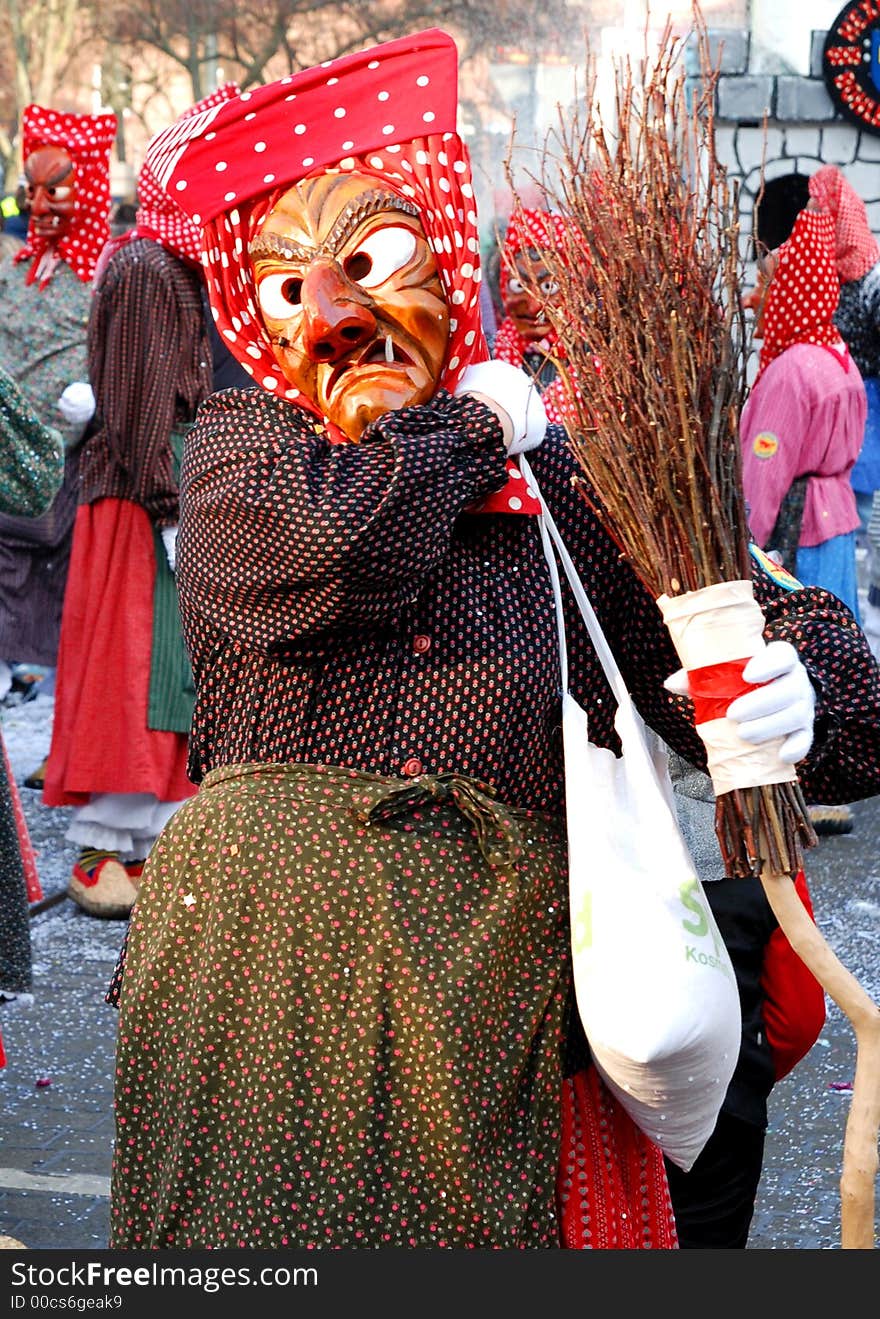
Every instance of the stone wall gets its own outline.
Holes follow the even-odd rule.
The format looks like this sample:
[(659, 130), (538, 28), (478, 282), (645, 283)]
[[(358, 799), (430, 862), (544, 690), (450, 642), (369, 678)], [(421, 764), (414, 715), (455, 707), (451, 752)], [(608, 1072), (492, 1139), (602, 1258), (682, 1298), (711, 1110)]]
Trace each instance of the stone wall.
[(761, 180), (762, 160), (766, 181), (794, 172), (810, 176), (823, 164), (836, 164), (865, 202), (871, 228), (880, 238), (880, 136), (861, 129), (841, 115), (828, 95), (822, 75), (822, 53), (826, 32), (811, 32), (810, 71), (808, 76), (749, 72), (750, 39), (748, 31), (720, 30), (709, 33), (712, 64), (719, 63), (716, 109), (716, 146), (719, 159), (728, 170), (730, 178), (740, 183), (740, 221), (744, 244), (751, 235), (752, 215)]

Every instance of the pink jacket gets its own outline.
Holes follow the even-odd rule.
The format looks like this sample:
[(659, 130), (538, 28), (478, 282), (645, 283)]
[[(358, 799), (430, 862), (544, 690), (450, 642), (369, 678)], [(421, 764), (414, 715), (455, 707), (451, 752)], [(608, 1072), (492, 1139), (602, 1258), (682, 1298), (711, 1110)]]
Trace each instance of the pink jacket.
[(867, 405), (866, 394), (861, 375), (845, 348), (834, 349), (798, 342), (771, 361), (754, 386), (743, 409), (740, 422), (744, 492), (749, 511), (749, 526), (755, 542), (762, 548), (774, 548), (767, 544), (783, 499), (793, 480), (802, 475), (812, 474), (807, 486), (799, 545), (812, 546), (856, 529), (860, 523), (849, 475), (863, 443)]

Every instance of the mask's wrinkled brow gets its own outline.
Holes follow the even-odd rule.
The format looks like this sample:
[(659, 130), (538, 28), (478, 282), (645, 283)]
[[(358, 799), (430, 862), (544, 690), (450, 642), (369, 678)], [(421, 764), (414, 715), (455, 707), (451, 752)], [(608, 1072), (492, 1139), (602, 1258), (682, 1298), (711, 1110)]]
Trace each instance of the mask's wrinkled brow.
[[(57, 186), (70, 176), (73, 169), (73, 165), (72, 161), (67, 161), (59, 164), (56, 169), (46, 181), (44, 186), (48, 187)], [(33, 179), (26, 166), (25, 171), (27, 181), (33, 185)]]
[(252, 258), (279, 256), (283, 259), (310, 262), (319, 256), (330, 256), (335, 258), (349, 237), (366, 218), (383, 210), (395, 210), (416, 218), (420, 217), (418, 208), (412, 203), (392, 193), (376, 190), (353, 199), (341, 212), (328, 235), (317, 248), (306, 246), (286, 236), (273, 234), (260, 234), (249, 244), (249, 253)]

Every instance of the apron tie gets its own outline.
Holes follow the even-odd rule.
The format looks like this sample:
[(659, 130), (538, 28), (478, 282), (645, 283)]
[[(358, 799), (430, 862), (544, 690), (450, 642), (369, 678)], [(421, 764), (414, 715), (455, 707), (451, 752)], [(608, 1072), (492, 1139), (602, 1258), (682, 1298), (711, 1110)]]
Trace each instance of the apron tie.
[(521, 853), (521, 834), (518, 824), (509, 811), (492, 797), (485, 785), (465, 776), (446, 773), (437, 776), (423, 775), (403, 785), (395, 782), (379, 786), (369, 793), (362, 808), (356, 812), (358, 820), (370, 824), (401, 816), (431, 803), (451, 801), (474, 826), (480, 851), (492, 868), (513, 866)]

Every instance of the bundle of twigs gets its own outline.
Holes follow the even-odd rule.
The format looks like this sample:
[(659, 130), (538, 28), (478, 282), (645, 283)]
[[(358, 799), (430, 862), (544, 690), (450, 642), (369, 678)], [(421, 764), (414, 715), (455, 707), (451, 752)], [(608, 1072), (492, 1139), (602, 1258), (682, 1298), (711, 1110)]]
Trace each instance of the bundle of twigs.
[[(694, 4), (694, 25), (687, 37), (676, 37), (668, 23), (653, 55), (635, 72), (629, 60), (617, 63), (613, 131), (609, 131), (595, 102), (596, 66), (587, 48), (585, 94), (548, 137), (538, 182), (551, 208), (567, 217), (566, 237), (543, 256), (559, 291), (545, 300), (545, 312), (559, 338), (559, 368), (569, 441), (582, 471), (576, 484), (661, 607), (692, 686), (711, 642), (712, 668), (745, 661), (763, 645), (763, 616), (751, 593), (747, 521), (742, 492), (738, 421), (745, 394), (749, 341), (740, 302), (744, 273), (737, 221), (737, 199), (714, 152), (714, 106), (717, 78), (699, 8)], [(873, 1189), (880, 1104), (880, 1011), (836, 958), (801, 906), (791, 883), (815, 837), (793, 767), (749, 777), (748, 758), (734, 770), (735, 787), (713, 765), (709, 733), (701, 730), (716, 791), (716, 830), (728, 875), (760, 875), (778, 919), (792, 944), (849, 1018), (869, 1054), (857, 1071), (844, 1164), (844, 1246), (873, 1245)], [(732, 628), (731, 652), (725, 653), (727, 620), (746, 609), (746, 637), (738, 625)], [(686, 43), (698, 52), (699, 77), (687, 77), (683, 60)], [(730, 592), (741, 597), (728, 610)]]

